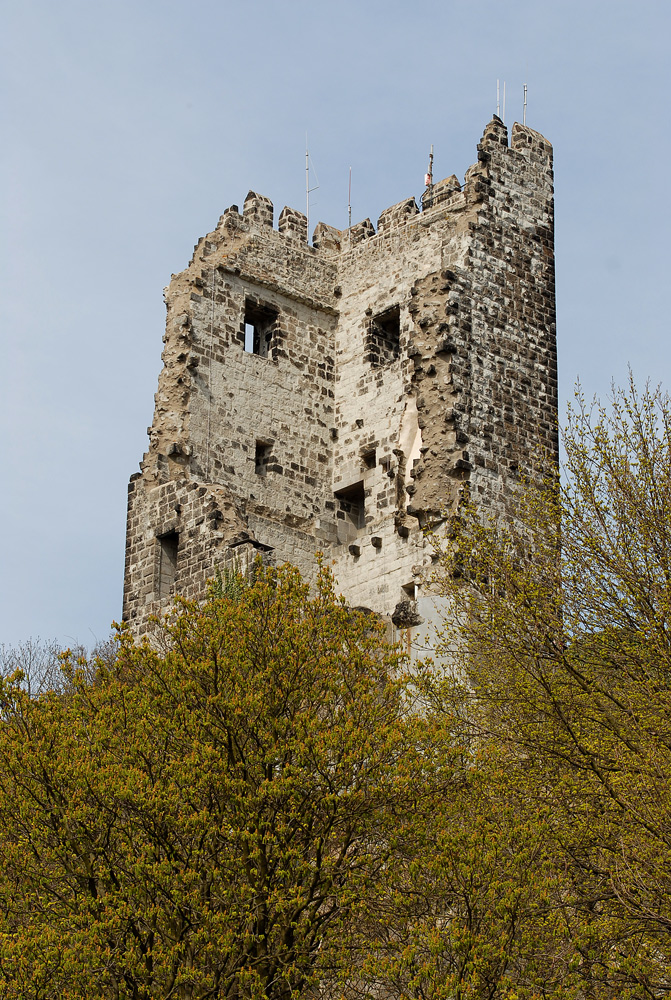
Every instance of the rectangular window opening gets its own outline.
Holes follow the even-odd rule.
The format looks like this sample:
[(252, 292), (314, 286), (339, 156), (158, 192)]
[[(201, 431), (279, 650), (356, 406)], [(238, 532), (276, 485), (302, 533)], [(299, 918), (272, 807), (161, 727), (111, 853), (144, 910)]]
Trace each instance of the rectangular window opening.
[(171, 531), (158, 537), (160, 549), (159, 558), (159, 598), (163, 599), (170, 596), (175, 582), (179, 542), (179, 532)]
[(350, 524), (354, 529), (358, 530), (365, 527), (365, 501), (363, 480), (335, 492), (335, 496), (338, 503), (338, 511), (337, 515)]
[(372, 449), (365, 452), (362, 457), (363, 464), (366, 469), (374, 469), (376, 466), (376, 449)]
[(276, 331), (277, 325), (278, 311), (271, 307), (260, 305), (249, 300), (245, 300), (244, 329), (244, 351), (263, 357), (269, 357), (273, 335)]
[(416, 598), (416, 584), (413, 582), (402, 586), (402, 599), (406, 600), (410, 600), (414, 601)]
[(397, 359), (400, 353), (400, 307), (396, 305), (371, 318), (366, 339), (366, 352), (367, 358), (373, 367), (381, 367), (390, 363)]
[(270, 461), (272, 452), (272, 443), (267, 441), (257, 440), (255, 446), (255, 474), (266, 477), (268, 465)]

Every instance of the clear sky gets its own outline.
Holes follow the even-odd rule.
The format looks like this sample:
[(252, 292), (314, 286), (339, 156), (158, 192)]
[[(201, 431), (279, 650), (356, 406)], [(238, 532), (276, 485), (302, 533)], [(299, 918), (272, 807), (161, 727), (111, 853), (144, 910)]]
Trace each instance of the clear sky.
[(496, 80), (506, 81), (506, 124), (522, 117), (523, 83), (528, 82), (528, 123), (553, 142), (555, 153), (559, 369), (562, 409), (579, 375), (587, 394), (607, 395), (611, 380), (624, 381), (630, 363), (637, 379), (671, 384), (671, 351), (668, 340), (671, 5), (643, 0), (400, 2), (396, 0), (179, 0), (4, 0), (1, 17), (2, 183), (0, 422), (2, 437), (0, 642), (14, 644), (30, 636), (90, 644), (105, 637), (121, 606), (127, 482), (145, 451), (158, 375), (164, 319), (162, 288), (186, 266), (197, 238), (212, 230), (225, 207), (241, 203), (250, 188), (272, 198), (277, 216), (284, 205), (305, 209), (305, 131), (320, 184), (311, 201), (311, 221), (346, 226), (348, 170), (351, 165), (353, 221), (371, 217), (409, 195), (421, 195), (430, 144), (435, 144), (435, 178), (462, 174), (476, 159), (476, 145), (496, 106)]

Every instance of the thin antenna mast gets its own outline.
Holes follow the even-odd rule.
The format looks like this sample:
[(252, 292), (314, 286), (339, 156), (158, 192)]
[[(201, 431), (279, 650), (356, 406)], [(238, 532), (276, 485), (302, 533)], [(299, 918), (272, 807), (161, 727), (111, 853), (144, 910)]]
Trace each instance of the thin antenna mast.
[(351, 231), (351, 219), (352, 215), (351, 210), (351, 195), (352, 173), (352, 169), (350, 165), (349, 170), (349, 176), (348, 199), (348, 230)]
[(431, 144), (427, 173), (425, 175), (425, 185), (428, 190), (429, 196), (427, 200), (427, 207), (431, 207), (432, 203), (433, 187), (433, 161), (434, 157), (433, 148), (433, 144)]
[(501, 118), (500, 117), (500, 82), (498, 78), (497, 79), (496, 90), (497, 96), (496, 111), (497, 117)]
[(309, 175), (310, 165), (312, 161), (309, 154), (308, 143), (308, 133), (306, 132), (306, 197), (306, 228), (309, 235), (309, 196), (311, 192), (319, 188), (318, 178), (312, 162), (312, 167), (317, 183), (314, 187), (310, 188)]
[(525, 82), (524, 87), (524, 92), (523, 115), (523, 125), (526, 125), (527, 100), (527, 85)]

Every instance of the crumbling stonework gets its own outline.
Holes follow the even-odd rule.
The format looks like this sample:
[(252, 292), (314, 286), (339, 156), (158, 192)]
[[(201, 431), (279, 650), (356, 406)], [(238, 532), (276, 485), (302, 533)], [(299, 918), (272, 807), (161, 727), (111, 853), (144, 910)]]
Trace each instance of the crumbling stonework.
[(411, 197), (381, 213), (376, 232), (369, 219), (343, 232), (319, 222), (309, 246), (306, 216), (285, 206), (274, 231), (270, 200), (250, 191), (241, 214), (234, 205), (223, 214), (214, 232), (199, 241), (187, 270), (173, 277), (166, 294), (167, 316), (165, 347), (148, 452), (130, 483), (123, 618), (140, 634), (173, 593), (200, 596), (217, 566), (246, 565), (253, 557), (296, 564), (308, 578), (314, 573), (317, 550), (333, 562), (339, 586), (350, 603), (391, 617), (400, 628), (417, 624), (416, 600), (428, 585), (431, 550), (423, 529), (450, 520), (466, 491), (488, 510), (514, 516), (515, 482), (557, 458), (557, 405), (551, 145), (538, 133), (515, 123), (509, 147), (506, 127), (496, 116), (486, 129), (462, 188), (454, 175), (426, 189), (421, 210)]

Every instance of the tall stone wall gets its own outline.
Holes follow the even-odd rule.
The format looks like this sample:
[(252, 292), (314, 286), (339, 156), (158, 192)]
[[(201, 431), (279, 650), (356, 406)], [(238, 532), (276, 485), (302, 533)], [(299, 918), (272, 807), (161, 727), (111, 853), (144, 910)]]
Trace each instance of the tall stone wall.
[(454, 175), (426, 189), (421, 210), (412, 197), (382, 212), (376, 230), (368, 220), (342, 232), (320, 223), (309, 246), (305, 215), (284, 207), (275, 231), (270, 201), (250, 191), (241, 214), (235, 205), (223, 214), (215, 231), (199, 242), (187, 270), (173, 277), (168, 289), (165, 346), (148, 452), (129, 488), (124, 617), (138, 633), (176, 592), (198, 597), (218, 565), (243, 565), (259, 555), (267, 561), (294, 563), (310, 578), (318, 550), (333, 562), (340, 588), (351, 603), (391, 617), (400, 625), (413, 622), (413, 604), (429, 587), (431, 552), (424, 530), (450, 519), (466, 491), (488, 510), (514, 517), (515, 483), (557, 460), (557, 400), (554, 280), (552, 149), (541, 135), (516, 123), (509, 147), (506, 127), (494, 117), (478, 146), (478, 162), (467, 171), (463, 188)]

